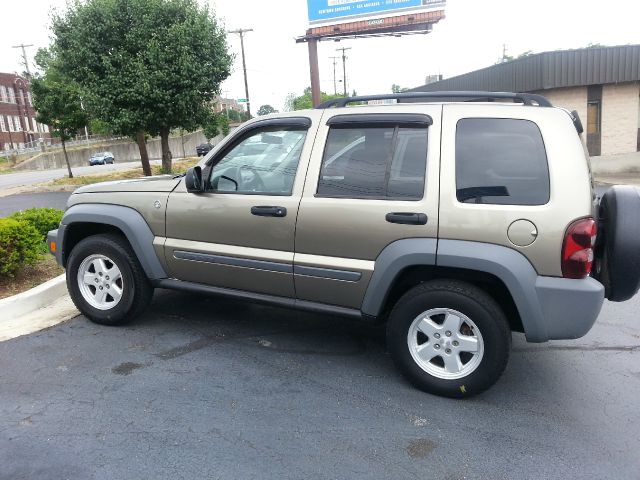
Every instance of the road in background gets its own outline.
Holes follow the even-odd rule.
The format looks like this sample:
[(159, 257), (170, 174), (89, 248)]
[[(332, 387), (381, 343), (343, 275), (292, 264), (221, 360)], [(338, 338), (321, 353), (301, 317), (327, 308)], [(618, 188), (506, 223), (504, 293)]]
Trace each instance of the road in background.
[(383, 332), (348, 320), (190, 294), (159, 291), (149, 312), (131, 326), (117, 328), (94, 325), (81, 317), (54, 328), (0, 344), (0, 477), (31, 479), (203, 478), (478, 479), (536, 479), (637, 478), (640, 471), (640, 415), (637, 408), (640, 395), (640, 297), (621, 304), (607, 303), (594, 329), (581, 340), (528, 345), (520, 334), (514, 335), (513, 355), (503, 377), (489, 392), (460, 402), (437, 397), (415, 390), (398, 374), (385, 350)]
[[(66, 168), (60, 169), (29, 171), (0, 175), (0, 191), (6, 189), (15, 187), (32, 185), (49, 181), (67, 176), (68, 172)], [(122, 163), (116, 162), (115, 164), (78, 167), (73, 167), (72, 171), (75, 176), (95, 175), (106, 174), (110, 172), (130, 169), (140, 167), (140, 160), (133, 162), (126, 162)], [(160, 159), (149, 162), (153, 165), (160, 164)]]
[(55, 208), (65, 210), (68, 197), (71, 195), (71, 192), (51, 192), (49, 193), (32, 193), (11, 195), (4, 197), (0, 197), (0, 217), (8, 216), (15, 212), (34, 207), (42, 207)]

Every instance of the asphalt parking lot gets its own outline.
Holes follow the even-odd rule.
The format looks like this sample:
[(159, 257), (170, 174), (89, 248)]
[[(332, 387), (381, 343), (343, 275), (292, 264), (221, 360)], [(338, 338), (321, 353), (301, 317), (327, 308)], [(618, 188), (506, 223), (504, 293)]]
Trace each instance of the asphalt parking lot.
[(522, 478), (640, 478), (640, 328), (637, 317), (640, 297), (623, 304), (607, 304), (595, 328), (583, 340), (532, 345), (515, 335), (513, 354), (505, 375), (493, 389), (478, 397), (458, 402), (417, 392), (398, 375), (386, 353), (381, 331), (340, 319), (182, 293), (158, 291), (150, 311), (132, 326), (117, 328), (99, 327), (80, 317), (52, 329), (0, 343), (0, 479), (94, 479), (153, 478), (157, 479), (372, 478), (499, 479)]

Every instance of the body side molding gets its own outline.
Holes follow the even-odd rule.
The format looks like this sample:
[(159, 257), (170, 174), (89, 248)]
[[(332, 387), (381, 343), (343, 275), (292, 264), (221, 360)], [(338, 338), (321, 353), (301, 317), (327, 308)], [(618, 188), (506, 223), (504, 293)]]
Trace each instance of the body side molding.
[(227, 265), (269, 271), (285, 273), (293, 273), (293, 265), (289, 263), (285, 263), (245, 258), (211, 254), (179, 250), (175, 250), (173, 254), (175, 259), (194, 261), (222, 265)]

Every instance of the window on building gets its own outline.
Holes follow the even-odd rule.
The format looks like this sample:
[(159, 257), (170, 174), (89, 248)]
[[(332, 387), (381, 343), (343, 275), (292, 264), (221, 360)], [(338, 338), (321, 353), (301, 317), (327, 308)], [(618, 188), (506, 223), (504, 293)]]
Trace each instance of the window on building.
[(13, 87), (7, 87), (8, 95), (8, 99), (9, 103), (16, 103), (15, 91), (14, 91)]
[(460, 119), (457, 125), (456, 138), (456, 178), (457, 198), (458, 202), (510, 205), (543, 205), (549, 201), (550, 193), (549, 173), (545, 148), (540, 130), (535, 123), (527, 120), (484, 118)]
[(4, 85), (0, 85), (0, 101), (3, 102), (8, 102), (8, 96), (6, 87)]
[(32, 131), (35, 132), (39, 132), (38, 125), (36, 121), (35, 117), (32, 117), (31, 119)]
[(28, 102), (30, 106), (33, 106), (32, 99), (32, 97), (30, 91), (28, 91), (27, 94)]
[(400, 125), (376, 126), (338, 125), (330, 129), (325, 149), (317, 192), (318, 196), (337, 197), (417, 200), (423, 198), (427, 156), (427, 128), (404, 127)]
[(4, 115), (0, 115), (0, 131), (5, 132), (7, 132), (7, 128), (6, 127)]
[(22, 127), (20, 122), (20, 118), (18, 116), (14, 116), (15, 131), (19, 132), (22, 131)]
[(31, 130), (28, 117), (25, 115), (23, 119), (24, 120), (25, 130), (27, 131), (31, 131)]
[(589, 101), (587, 105), (587, 134), (596, 134), (600, 133), (601, 121), (601, 105), (600, 101)]

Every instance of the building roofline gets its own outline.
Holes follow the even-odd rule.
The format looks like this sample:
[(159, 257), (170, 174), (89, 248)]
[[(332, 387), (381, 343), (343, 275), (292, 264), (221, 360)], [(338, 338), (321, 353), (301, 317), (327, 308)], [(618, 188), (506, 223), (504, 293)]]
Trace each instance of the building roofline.
[(549, 51), (533, 54), (507, 62), (497, 64), (409, 90), (414, 91), (469, 90), (534, 92), (555, 88), (640, 81), (640, 45), (625, 45), (590, 47), (578, 49)]

